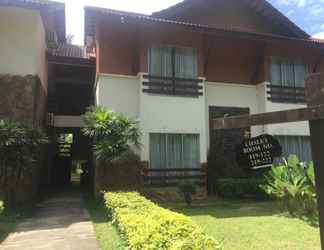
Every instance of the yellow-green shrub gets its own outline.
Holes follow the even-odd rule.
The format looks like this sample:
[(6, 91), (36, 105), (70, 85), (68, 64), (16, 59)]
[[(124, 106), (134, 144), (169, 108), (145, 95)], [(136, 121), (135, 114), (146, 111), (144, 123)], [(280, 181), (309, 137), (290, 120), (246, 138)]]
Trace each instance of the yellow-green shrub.
[(4, 202), (0, 200), (0, 215), (4, 210)]
[(113, 219), (129, 248), (133, 250), (165, 249), (172, 250), (207, 250), (220, 249), (220, 245), (212, 238), (208, 236), (188, 217), (178, 213), (172, 212), (166, 209), (162, 208), (135, 192), (118, 192), (120, 193), (107, 192), (104, 197), (106, 205), (112, 215)]

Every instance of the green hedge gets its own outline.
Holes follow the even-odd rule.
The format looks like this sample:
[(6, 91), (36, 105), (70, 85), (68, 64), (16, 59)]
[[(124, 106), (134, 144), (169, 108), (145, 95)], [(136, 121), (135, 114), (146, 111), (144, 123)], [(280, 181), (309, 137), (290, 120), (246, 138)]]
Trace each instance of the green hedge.
[(136, 192), (118, 192), (120, 193), (107, 192), (104, 196), (106, 205), (112, 215), (114, 223), (116, 224), (123, 238), (130, 249), (135, 250), (163, 249), (178, 250), (204, 250), (221, 249), (220, 245), (212, 238), (208, 236), (188, 217), (168, 210), (160, 207), (145, 198)]
[(238, 198), (247, 198), (262, 199), (266, 199), (267, 197), (266, 193), (260, 188), (260, 185), (265, 183), (265, 180), (261, 178), (260, 179), (252, 178), (224, 178), (220, 179), (216, 179), (216, 188), (218, 195), (219, 195), (224, 198), (231, 198), (229, 199)]
[(4, 210), (4, 202), (0, 200), (0, 215)]

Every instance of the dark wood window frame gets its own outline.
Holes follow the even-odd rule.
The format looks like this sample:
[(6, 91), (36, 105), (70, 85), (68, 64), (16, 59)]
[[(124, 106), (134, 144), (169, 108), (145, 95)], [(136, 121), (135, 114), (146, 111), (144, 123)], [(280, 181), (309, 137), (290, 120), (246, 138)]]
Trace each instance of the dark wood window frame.
[(166, 77), (155, 75), (147, 74), (143, 75), (143, 79), (147, 80), (142, 83), (144, 87), (143, 90), (144, 93), (152, 94), (165, 95), (177, 96), (186, 97), (198, 97), (203, 95), (203, 86), (198, 83), (203, 83), (203, 80), (198, 78), (184, 78), (176, 77), (175, 66), (175, 57), (176, 47), (171, 47), (171, 58), (172, 76)]
[[(295, 61), (291, 61), (294, 65), (293, 69), (294, 77), (294, 86), (286, 86), (281, 83), (280, 85), (278, 84), (273, 84), (271, 79), (270, 78), (271, 83), (266, 86), (267, 88), (267, 100), (268, 100), (275, 103), (287, 103), (298, 104), (302, 104), (306, 103), (305, 92), (305, 87), (302, 87), (296, 86), (296, 71), (295, 67), (296, 63)], [(280, 58), (282, 59), (276, 59), (281, 61), (283, 60), (287, 60), (288, 59), (284, 59)], [(306, 73), (307, 71), (307, 65), (305, 65), (306, 67)]]

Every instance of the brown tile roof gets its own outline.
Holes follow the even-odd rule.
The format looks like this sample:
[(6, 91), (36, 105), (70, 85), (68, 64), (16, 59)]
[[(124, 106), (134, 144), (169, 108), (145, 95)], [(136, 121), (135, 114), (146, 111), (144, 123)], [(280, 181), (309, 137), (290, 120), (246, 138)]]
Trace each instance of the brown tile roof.
[(60, 41), (64, 41), (66, 36), (66, 30), (65, 9), (65, 5), (64, 3), (47, 0), (0, 0), (0, 6), (12, 6), (30, 9), (34, 9), (38, 10), (42, 13), (44, 13), (44, 17), (46, 18), (46, 11), (49, 10), (54, 12), (55, 14), (55, 21), (57, 24), (57, 30), (58, 36)]
[[(251, 8), (257, 13), (271, 21), (273, 23), (279, 25), (283, 25), (299, 38), (309, 38), (310, 36), (282, 13), (267, 1), (265, 0), (240, 0), (245, 4)], [(185, 0), (175, 5), (161, 11), (153, 13), (152, 16), (156, 17), (165, 18), (172, 18), (176, 19), (180, 16), (177, 16), (182, 9), (197, 7), (198, 4), (201, 4), (201, 1), (195, 0)]]
[(230, 35), (239, 38), (257, 40), (267, 41), (271, 40), (276, 41), (291, 41), (302, 44), (306, 46), (324, 48), (324, 44), (316, 40), (309, 38), (297, 38), (285, 36), (263, 33), (251, 32), (253, 31), (239, 29), (236, 27), (222, 27), (224, 26), (216, 27), (211, 27), (207, 25), (179, 21), (161, 18), (152, 16), (129, 12), (115, 10), (103, 8), (85, 6), (85, 37), (94, 35), (95, 29), (96, 16), (99, 14), (115, 16), (125, 23), (133, 21), (138, 21), (141, 23), (153, 23), (169, 25), (174, 25), (189, 29), (191, 31), (195, 31), (209, 34), (220, 35)]
[(48, 53), (53, 56), (65, 57), (82, 58), (87, 58), (86, 50), (84, 46), (80, 46), (69, 44), (61, 43), (56, 46), (58, 47), (50, 48), (48, 49)]

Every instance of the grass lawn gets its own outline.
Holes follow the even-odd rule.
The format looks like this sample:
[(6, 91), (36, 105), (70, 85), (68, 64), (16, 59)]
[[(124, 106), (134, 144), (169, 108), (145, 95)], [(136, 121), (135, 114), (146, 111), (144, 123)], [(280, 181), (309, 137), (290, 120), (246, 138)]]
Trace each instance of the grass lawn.
[(275, 202), (267, 202), (213, 201), (208, 201), (194, 204), (192, 208), (188, 208), (182, 203), (162, 204), (165, 207), (189, 216), (204, 229), (206, 233), (218, 240), (223, 240), (224, 250), (243, 250), (248, 249), (277, 250), (281, 249), (290, 250), (307, 250), (320, 249), (319, 229), (315, 228), (300, 220), (283, 215), (276, 208)]
[(89, 212), (94, 225), (97, 238), (99, 245), (102, 250), (120, 250), (124, 249), (122, 241), (115, 226), (113, 226), (109, 217), (107, 214), (103, 204), (95, 201), (93, 197), (88, 193), (85, 197), (86, 206)]

